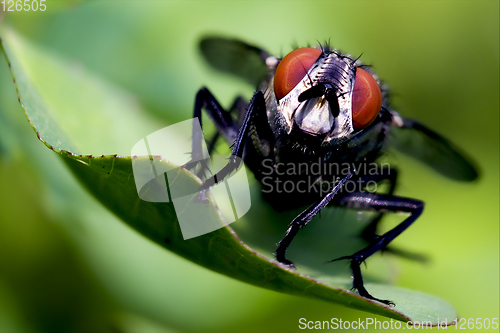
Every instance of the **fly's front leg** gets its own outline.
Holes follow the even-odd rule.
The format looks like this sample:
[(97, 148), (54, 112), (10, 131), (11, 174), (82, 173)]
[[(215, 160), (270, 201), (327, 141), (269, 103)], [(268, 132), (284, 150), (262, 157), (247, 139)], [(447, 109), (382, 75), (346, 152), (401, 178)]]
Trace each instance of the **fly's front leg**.
[(249, 135), (250, 129), (253, 123), (260, 123), (264, 120), (268, 128), (270, 126), (267, 122), (266, 107), (264, 97), (262, 91), (257, 91), (253, 96), (238, 133), (233, 145), (233, 150), (231, 156), (229, 157), (228, 164), (224, 167), (212, 177), (208, 178), (202, 185), (200, 190), (203, 191), (221, 181), (232, 172), (238, 168), (241, 164), (246, 141)]
[[(232, 105), (229, 110), (229, 113), (233, 115), (236, 114), (238, 119), (236, 125), (239, 128), (244, 119), (244, 118), (248, 105), (242, 97), (238, 96), (234, 101)], [(208, 154), (211, 155), (215, 148), (217, 141), (220, 137), (220, 130), (216, 131), (208, 142)], [(236, 139), (234, 138), (227, 142), (232, 142)], [(201, 119), (200, 122), (201, 124)]]
[(395, 238), (399, 235), (407, 228), (421, 215), (424, 205), (422, 201), (414, 199), (402, 197), (398, 197), (376, 194), (360, 192), (354, 192), (341, 197), (335, 204), (360, 210), (374, 210), (380, 212), (408, 213), (410, 214), (405, 220), (395, 227), (377, 238), (364, 248), (352, 255), (339, 258), (331, 261), (347, 259), (351, 260), (351, 268), (353, 275), (353, 289), (357, 289), (361, 296), (381, 302), (390, 305), (395, 305), (391, 301), (378, 299), (369, 294), (364, 286), (360, 268), (361, 263), (376, 252), (383, 249)]
[(285, 254), (288, 247), (300, 229), (304, 227), (319, 211), (330, 203), (335, 196), (344, 186), (353, 175), (354, 171), (351, 170), (341, 181), (336, 184), (330, 192), (326, 194), (326, 196), (320, 199), (310, 206), (300, 214), (291, 222), (284, 238), (278, 243), (278, 247), (275, 252), (276, 258), (279, 262), (289, 266), (294, 267), (293, 263), (285, 258)]
[[(236, 138), (238, 131), (237, 125), (230, 116), (230, 113), (223, 109), (219, 103), (207, 88), (203, 87), (198, 92), (195, 99), (193, 118), (198, 118), (201, 129), (202, 129), (202, 110), (205, 109), (218, 128), (218, 133), (221, 133), (230, 143)], [(201, 169), (199, 172), (199, 176), (203, 175), (206, 170), (210, 170), (206, 160), (207, 156), (203, 156), (203, 130), (199, 131), (197, 125), (194, 123), (192, 142), (191, 160), (183, 166), (189, 169), (193, 169), (199, 164), (201, 164)], [(215, 135), (209, 145), (210, 150), (212, 150), (219, 135)]]

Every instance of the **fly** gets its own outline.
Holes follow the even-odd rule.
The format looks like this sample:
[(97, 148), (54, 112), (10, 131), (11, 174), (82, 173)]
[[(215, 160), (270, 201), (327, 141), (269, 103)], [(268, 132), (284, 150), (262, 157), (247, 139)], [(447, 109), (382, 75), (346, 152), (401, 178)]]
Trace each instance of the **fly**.
[[(353, 288), (363, 297), (393, 306), (392, 301), (374, 298), (364, 287), (360, 266), (365, 260), (378, 251), (387, 249), (388, 244), (410, 226), (422, 213), (425, 204), (421, 200), (394, 195), (398, 171), (391, 167), (383, 167), (376, 163), (391, 136), (395, 137), (395, 145), (404, 152), (419, 158), (440, 173), (458, 181), (473, 181), (479, 176), (476, 168), (453, 144), (432, 130), (417, 122), (402, 117), (389, 107), (389, 91), (369, 66), (363, 65), (361, 61), (327, 46), (297, 48), (282, 58), (271, 56), (266, 51), (238, 40), (210, 37), (202, 40), (200, 46), (202, 53), (212, 66), (244, 79), (258, 87), (249, 104), (238, 97), (230, 110), (225, 110), (207, 88), (201, 88), (196, 95), (194, 114), (200, 120), (204, 108), (219, 130), (209, 144), (209, 154), (220, 135), (233, 145), (231, 158), (223, 169), (203, 183), (202, 190), (206, 190), (236, 170), (242, 160), (262, 184), (265, 177), (269, 177), (269, 168), (273, 169), (271, 178), (296, 184), (311, 180), (315, 186), (308, 191), (270, 191), (265, 197), (272, 205), (286, 207), (307, 206), (291, 223), (275, 252), (276, 260), (285, 265), (293, 267), (293, 263), (286, 256), (287, 249), (300, 229), (306, 226), (317, 213), (326, 206), (338, 206), (364, 211), (375, 211), (379, 213), (368, 225), (361, 235), (369, 244), (355, 253), (334, 260), (349, 260), (352, 272)], [(389, 212), (409, 214), (399, 225), (381, 235), (376, 233), (382, 215)], [(364, 192), (368, 184), (384, 182), (390, 183), (388, 194)], [(312, 175), (307, 166), (315, 163), (320, 165), (321, 173)], [(278, 166), (295, 165), (294, 172), (283, 173)], [(200, 150), (201, 140), (193, 140), (193, 154)], [(187, 163), (192, 170), (196, 163)]]

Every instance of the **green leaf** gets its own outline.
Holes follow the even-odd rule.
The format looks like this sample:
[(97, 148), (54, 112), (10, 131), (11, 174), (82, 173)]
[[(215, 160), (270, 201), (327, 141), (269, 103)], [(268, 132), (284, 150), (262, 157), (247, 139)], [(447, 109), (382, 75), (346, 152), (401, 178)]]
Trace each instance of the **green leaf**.
[[(281, 292), (312, 297), (405, 321), (430, 321), (435, 325), (438, 319), (452, 322), (457, 315), (448, 303), (429, 295), (377, 283), (392, 277), (378, 271), (367, 278), (367, 287), (375, 296), (390, 299), (398, 305), (394, 308), (368, 300), (350, 291), (350, 278), (346, 263), (324, 264), (328, 260), (354, 252), (362, 243), (355, 236), (364, 225), (355, 215), (338, 210), (325, 210), (326, 219), (315, 219), (289, 250), (299, 267), (299, 272), (283, 267), (271, 258), (274, 245), (281, 237), (294, 212), (284, 214), (276, 212), (260, 200), (253, 200), (253, 209), (243, 218), (232, 224), (238, 235), (228, 226), (195, 238), (183, 240), (175, 210), (171, 203), (154, 203), (143, 201), (138, 197), (132, 169), (132, 157), (126, 157), (135, 143), (164, 126), (143, 112), (132, 96), (87, 71), (79, 65), (32, 44), (7, 27), (1, 29), (3, 51), (8, 59), (20, 100), (28, 119), (40, 140), (61, 157), (82, 183), (98, 199), (126, 223), (159, 245), (212, 270), (258, 286)], [(201, 181), (185, 169), (176, 167), (177, 179), (185, 186), (197, 189)], [(205, 207), (204, 219), (225, 225), (216, 206), (211, 204)], [(384, 271), (391, 272), (393, 263), (382, 258), (374, 258), (369, 265), (384, 267)], [(320, 222), (330, 219), (332, 213), (343, 218), (336, 219), (348, 221), (334, 225)], [(160, 165), (173, 168), (177, 166), (165, 160), (156, 160)], [(134, 162), (150, 163), (149, 157), (137, 157)], [(258, 190), (253, 189), (252, 198), (258, 198)], [(320, 257), (321, 253), (328, 253), (328, 257)], [(246, 245), (250, 243), (257, 252)], [(327, 235), (338, 235), (334, 239)]]

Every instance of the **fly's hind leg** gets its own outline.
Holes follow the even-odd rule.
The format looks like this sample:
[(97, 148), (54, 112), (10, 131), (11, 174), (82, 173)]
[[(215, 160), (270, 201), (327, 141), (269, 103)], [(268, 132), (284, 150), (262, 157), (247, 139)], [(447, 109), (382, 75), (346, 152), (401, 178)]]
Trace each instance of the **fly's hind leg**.
[[(380, 167), (379, 172), (375, 175), (363, 176), (361, 179), (361, 184), (368, 185), (372, 182), (379, 183), (386, 180), (389, 184), (388, 196), (393, 196), (396, 187), (398, 174), (398, 170), (390, 167), (386, 168)], [(380, 237), (378, 233), (379, 228), (379, 224), (384, 214), (383, 212), (379, 212), (362, 231), (361, 236), (366, 242), (371, 243)], [(423, 263), (428, 261), (428, 258), (424, 255), (389, 246), (382, 249), (382, 251), (391, 253), (398, 256)]]
[[(389, 182), (389, 188), (388, 195), (392, 196), (395, 190), (396, 186), (398, 173), (396, 169), (388, 167), (388, 168), (379, 167), (375, 175), (368, 175), (364, 176), (360, 179), (361, 187), (368, 186), (372, 183), (376, 183), (377, 185), (382, 182), (385, 181)], [(379, 223), (385, 213), (378, 213), (361, 233), (361, 236), (365, 241), (370, 242), (379, 237), (377, 233)]]
[(351, 255), (332, 260), (333, 261), (346, 259), (351, 260), (351, 268), (353, 275), (353, 289), (356, 289), (361, 296), (381, 302), (390, 305), (395, 305), (391, 301), (378, 299), (369, 294), (364, 286), (360, 266), (365, 260), (378, 251), (386, 248), (389, 243), (399, 235), (407, 228), (421, 215), (424, 205), (422, 201), (410, 198), (384, 195), (362, 192), (354, 192), (344, 195), (335, 202), (337, 205), (360, 210), (373, 210), (383, 213), (391, 212), (396, 213), (407, 213), (410, 215), (397, 226), (380, 236), (371, 241), (370, 244), (361, 250)]

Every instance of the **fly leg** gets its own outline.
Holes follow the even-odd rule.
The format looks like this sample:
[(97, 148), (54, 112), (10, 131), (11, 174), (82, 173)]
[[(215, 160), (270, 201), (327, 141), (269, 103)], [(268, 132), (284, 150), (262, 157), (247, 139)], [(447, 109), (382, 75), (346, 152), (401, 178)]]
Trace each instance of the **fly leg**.
[(275, 252), (276, 258), (279, 262), (289, 266), (294, 267), (293, 263), (285, 258), (285, 254), (288, 247), (300, 229), (301, 229), (310, 222), (313, 217), (323, 208), (329, 204), (335, 196), (353, 176), (354, 173), (351, 169), (348, 174), (339, 182), (335, 185), (331, 191), (327, 193), (325, 197), (319, 199), (296, 217), (290, 224), (284, 237), (278, 244), (278, 248)]
[[(375, 182), (377, 184), (383, 181), (389, 181), (389, 188), (388, 195), (392, 196), (394, 192), (396, 187), (396, 183), (398, 174), (397, 169), (391, 168), (383, 168), (381, 167), (378, 171), (376, 175), (369, 175), (363, 176), (360, 180), (361, 188), (368, 186), (371, 182)], [(378, 225), (384, 214), (385, 213), (378, 213), (368, 225), (361, 233), (361, 237), (369, 243), (380, 236), (377, 235)]]
[[(242, 97), (238, 96), (234, 101), (232, 106), (230, 107), (229, 112), (231, 114), (237, 114), (238, 116), (238, 120), (237, 127), (241, 126), (241, 122), (243, 121), (248, 105), (244, 100)], [(208, 154), (211, 155), (215, 148), (217, 141), (220, 137), (220, 130), (216, 131), (208, 142)], [(200, 126), (201, 124), (201, 118), (199, 118), (200, 120)]]
[[(363, 187), (371, 181), (378, 183), (384, 181), (384, 180), (389, 182), (389, 189), (387, 195), (389, 196), (393, 196), (395, 190), (398, 173), (396, 168), (380, 168), (378, 175), (362, 176), (361, 183)], [(369, 243), (373, 242), (380, 237), (377, 232), (379, 223), (385, 213), (379, 212), (362, 232), (360, 237)], [(409, 259), (421, 262), (425, 262), (429, 259), (424, 255), (407, 251), (389, 246), (382, 249), (384, 251)]]
[(353, 275), (353, 289), (356, 289), (361, 296), (381, 302), (390, 305), (395, 305), (391, 301), (378, 299), (374, 297), (365, 289), (360, 268), (361, 263), (376, 252), (383, 249), (395, 238), (399, 235), (407, 228), (421, 215), (424, 205), (423, 201), (409, 198), (384, 195), (361, 192), (352, 192), (340, 198), (336, 201), (336, 205), (363, 210), (375, 210), (379, 212), (383, 212), (406, 213), (410, 214), (405, 220), (395, 227), (377, 238), (367, 246), (361, 250), (351, 255), (332, 260), (333, 261), (347, 259), (351, 260), (351, 268)]
[(233, 145), (232, 153), (226, 165), (212, 177), (208, 178), (201, 187), (200, 191), (204, 191), (222, 180), (240, 166), (245, 148), (246, 143), (250, 133), (250, 129), (252, 128), (257, 136), (264, 135), (261, 137), (269, 142), (273, 140), (272, 131), (267, 120), (266, 107), (264, 97), (262, 91), (257, 91), (253, 96), (250, 102), (242, 123)]
[[(222, 107), (209, 90), (205, 86), (198, 91), (195, 100), (193, 118), (198, 118), (201, 129), (202, 127), (202, 109), (205, 109), (210, 118), (214, 121), (218, 129), (217, 133), (210, 142), (209, 147), (209, 154), (213, 149), (220, 133), (231, 143), (237, 136), (238, 130), (238, 126), (233, 120), (229, 112), (223, 109)], [(207, 163), (208, 156), (203, 156), (203, 132), (198, 130), (197, 124), (194, 124), (191, 156), (191, 160), (183, 166), (188, 169), (193, 169), (199, 164), (202, 166), (198, 173), (199, 176), (204, 175), (205, 171), (210, 169)]]

